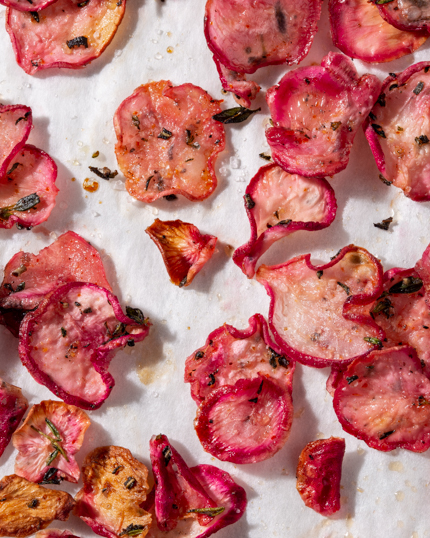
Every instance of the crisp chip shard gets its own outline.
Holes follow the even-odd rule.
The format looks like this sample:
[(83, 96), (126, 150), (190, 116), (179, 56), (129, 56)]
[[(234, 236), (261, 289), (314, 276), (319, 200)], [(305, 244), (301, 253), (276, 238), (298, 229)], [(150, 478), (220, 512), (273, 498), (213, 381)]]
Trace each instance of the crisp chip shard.
[(67, 520), (70, 512), (73, 508), (75, 503), (72, 497), (67, 492), (45, 488), (16, 475), (11, 475), (3, 478), (0, 482), (0, 535), (23, 538), (45, 528), (55, 519), (63, 521)]
[(139, 506), (145, 501), (150, 489), (148, 485), (148, 470), (145, 465), (133, 457), (129, 450), (118, 446), (106, 446), (97, 448), (87, 455), (84, 461), (82, 472), (84, 487), (77, 493), (74, 514), (82, 519), (95, 533), (108, 538), (115, 538), (133, 536), (145, 537), (150, 527), (152, 518), (149, 513)]
[(12, 105), (6, 106), (0, 105), (0, 178), (6, 175), (15, 156), (24, 145), (33, 126), (31, 108), (23, 105)]
[(28, 407), (28, 401), (22, 394), (21, 389), (4, 381), (0, 377), (0, 456), (1, 456), (9, 443), (13, 433), (19, 425), (22, 418)]
[(162, 255), (166, 268), (172, 283), (180, 287), (187, 286), (190, 284), (196, 275), (213, 255), (217, 240), (214, 236), (201, 234), (197, 227), (192, 224), (183, 222), (181, 220), (169, 221), (161, 221), (157, 218), (152, 225), (145, 230), (156, 245)]
[[(33, 406), (23, 424), (13, 435), (13, 445), (18, 451), (15, 463), (15, 473), (33, 482), (41, 482), (48, 471), (53, 468), (57, 469), (55, 475), (56, 479), (64, 479), (74, 482), (78, 481), (80, 474), (79, 467), (74, 457), (82, 445), (85, 433), (90, 424), (90, 420), (86, 413), (77, 407), (60, 402), (48, 400)], [(52, 431), (52, 426), (54, 427), (58, 435)]]
[(115, 151), (119, 167), (126, 178), (126, 188), (133, 197), (144, 202), (151, 202), (161, 197), (173, 194), (180, 194), (193, 201), (206, 199), (215, 190), (217, 183), (214, 166), (217, 155), (225, 148), (225, 134), (223, 125), (211, 118), (216, 114), (221, 112), (219, 101), (212, 99), (209, 94), (200, 87), (188, 83), (174, 87), (169, 80), (145, 84), (136, 89), (133, 94), (123, 101), (115, 113), (114, 124), (117, 140)]
[(306, 506), (325, 516), (330, 516), (340, 510), (340, 484), (343, 458), (345, 451), (345, 441), (343, 438), (331, 437), (331, 438), (318, 440), (308, 443), (302, 451), (300, 455), (296, 476), (297, 476), (297, 482), (296, 487)]
[(234, 98), (239, 105), (247, 108), (251, 108), (251, 101), (255, 99), (261, 87), (252, 80), (247, 80), (245, 74), (230, 70), (221, 63), (216, 56), (213, 56), (223, 89), (233, 93)]
[(368, 114), (380, 93), (381, 83), (376, 76), (368, 74), (359, 77), (352, 61), (341, 53), (331, 52), (322, 59), (321, 66), (302, 67), (287, 73), (276, 86), (269, 88), (266, 97), (274, 125), (266, 130), (266, 137), (271, 148), (273, 160), (287, 172), (308, 177), (330, 176), (343, 170), (348, 164), (350, 151), (356, 134), (360, 126)]
[(299, 256), (281, 265), (270, 267), (263, 265), (257, 270), (257, 280), (264, 285), (271, 300), (269, 319), (269, 326), (277, 343), (284, 352), (293, 359), (308, 365), (320, 368), (325, 366), (345, 364), (377, 347), (377, 342), (384, 339), (384, 333), (375, 323), (367, 312), (354, 312), (354, 307), (373, 303), (382, 291), (382, 268), (378, 260), (364, 249), (350, 245), (342, 249), (327, 265), (314, 266), (310, 263), (310, 255)]
[(274, 242), (299, 230), (305, 230), (309, 231), (323, 229), (332, 223), (336, 215), (337, 205), (334, 191), (324, 178), (308, 178), (295, 174), (290, 174), (274, 164), (260, 168), (247, 187), (244, 198), (246, 211), (250, 222), (251, 232), (251, 237), (247, 244), (237, 248), (233, 255), (233, 262), (251, 279), (255, 274), (255, 268), (259, 259), (270, 247)]
[(430, 6), (427, 2), (419, 0), (393, 0), (381, 3), (376, 0), (371, 0), (378, 8), (382, 17), (391, 25), (401, 30), (408, 31), (416, 31), (425, 30), (430, 31), (430, 26), (429, 22), (430, 14)]
[(20, 331), (19, 351), (21, 360), (36, 381), (42, 384), (67, 403), (86, 409), (95, 409), (101, 406), (110, 393), (115, 383), (107, 369), (116, 351), (130, 342), (139, 342), (148, 335), (150, 324), (146, 319), (140, 323), (131, 319), (123, 314), (117, 298), (107, 290), (92, 284), (73, 282), (59, 287), (42, 302), (35, 312), (28, 313), (21, 324)]

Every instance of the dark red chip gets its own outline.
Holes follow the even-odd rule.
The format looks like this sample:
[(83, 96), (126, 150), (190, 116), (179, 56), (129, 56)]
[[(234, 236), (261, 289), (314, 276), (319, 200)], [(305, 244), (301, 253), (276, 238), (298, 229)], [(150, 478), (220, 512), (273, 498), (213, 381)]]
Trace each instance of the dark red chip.
[(21, 389), (0, 379), (0, 456), (1, 456), (9, 443), (13, 433), (19, 426), (22, 418), (28, 407), (28, 401), (22, 394)]

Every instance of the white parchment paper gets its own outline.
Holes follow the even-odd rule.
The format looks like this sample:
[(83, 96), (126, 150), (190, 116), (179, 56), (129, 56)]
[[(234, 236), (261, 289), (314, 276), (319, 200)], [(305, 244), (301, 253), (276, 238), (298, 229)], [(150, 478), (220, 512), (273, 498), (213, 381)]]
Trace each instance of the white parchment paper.
[[(85, 178), (92, 177), (88, 165), (116, 168), (112, 117), (117, 107), (136, 87), (151, 80), (169, 79), (175, 84), (190, 82), (205, 88), (214, 98), (225, 98), (227, 107), (235, 105), (231, 96), (223, 96), (217, 74), (203, 35), (204, 0), (128, 0), (125, 17), (114, 39), (103, 56), (82, 70), (48, 70), (31, 78), (18, 67), (4, 25), (5, 9), (0, 6), (0, 103), (9, 104), (21, 103), (32, 107), (35, 126), (28, 141), (49, 152), (58, 165), (58, 202), (48, 222), (30, 231), (0, 230), (0, 263), (1, 267), (19, 250), (37, 252), (66, 230), (75, 230), (101, 251), (110, 281), (121, 302), (140, 308), (154, 322), (149, 337), (141, 344), (118, 353), (111, 366), (117, 385), (101, 409), (90, 414), (92, 423), (77, 461), (97, 445), (114, 444), (129, 448), (136, 457), (149, 464), (149, 438), (154, 434), (165, 433), (190, 465), (209, 462), (229, 471), (247, 491), (249, 502), (246, 515), (239, 523), (218, 533), (219, 538), (339, 538), (422, 538), (430, 535), (430, 455), (397, 450), (383, 454), (341, 431), (325, 388), (328, 369), (316, 370), (298, 365), (294, 381), (295, 418), (288, 442), (276, 456), (263, 463), (242, 466), (218, 462), (202, 449), (192, 426), (196, 408), (182, 379), (185, 358), (204, 343), (209, 332), (226, 322), (245, 329), (249, 317), (258, 311), (267, 316), (269, 301), (264, 289), (254, 280), (248, 280), (231, 261), (231, 251), (248, 240), (250, 231), (242, 200), (247, 183), (264, 163), (257, 154), (268, 150), (263, 131), (269, 115), (263, 91), (277, 82), (287, 69), (281, 66), (261, 69), (254, 77), (263, 89), (254, 105), (263, 109), (245, 124), (227, 126), (227, 148), (218, 161), (218, 188), (206, 202), (193, 203), (181, 198), (173, 202), (162, 200), (150, 205), (135, 201), (124, 191), (122, 175), (108, 182), (100, 179), (100, 190), (89, 194), (81, 187)], [(314, 260), (325, 261), (349, 242), (365, 247), (380, 258), (385, 267), (413, 267), (430, 241), (430, 204), (411, 202), (396, 188), (383, 185), (362, 131), (358, 132), (347, 169), (332, 179), (339, 207), (335, 222), (326, 230), (310, 233), (300, 232), (276, 244), (261, 260), (268, 264), (280, 263), (300, 253), (311, 252)], [(295, 471), (300, 452), (307, 442), (332, 435), (346, 437), (342, 484), (342, 509), (334, 516), (326, 519), (305, 507), (295, 488)], [(188, 289), (179, 289), (170, 283), (160, 254), (144, 230), (158, 217), (163, 220), (180, 218), (219, 238), (216, 253)], [(32, 404), (54, 396), (36, 383), (19, 362), (16, 339), (0, 327), (0, 376), (21, 388)], [(312, 50), (301, 65), (317, 64), (333, 46), (330, 39), (326, 2)], [(371, 72), (385, 79), (386, 73), (400, 71), (419, 60), (430, 59), (428, 43), (418, 53), (376, 68), (354, 61), (360, 73)], [(67, 523), (52, 524), (85, 538), (93, 532), (72, 515)], [(1, 476), (12, 473), (15, 453), (10, 445), (0, 460)], [(388, 233), (375, 228), (372, 224), (392, 215), (394, 221)], [(79, 487), (63, 483), (62, 487), (74, 493)], [(101, 154), (96, 160), (91, 157), (96, 150)]]

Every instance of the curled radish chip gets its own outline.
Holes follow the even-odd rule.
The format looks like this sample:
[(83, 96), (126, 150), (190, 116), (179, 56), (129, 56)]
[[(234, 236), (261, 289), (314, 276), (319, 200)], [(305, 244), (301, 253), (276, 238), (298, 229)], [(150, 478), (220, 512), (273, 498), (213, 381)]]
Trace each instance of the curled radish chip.
[(430, 62), (422, 62), (411, 66), (397, 76), (390, 75), (383, 83), (382, 92), (365, 123), (365, 133), (379, 170), (385, 179), (403, 190), (405, 195), (416, 201), (430, 201), (430, 158), (428, 152), (428, 148), (430, 133), (430, 116), (429, 112), (430, 90)]
[(321, 0), (299, 0), (295, 2), (288, 0), (264, 0), (257, 3), (246, 0), (208, 0), (206, 4), (205, 19), (205, 36), (210, 49), (218, 60), (228, 69), (242, 73), (253, 73), (262, 66), (285, 63), (289, 65), (300, 62), (307, 54), (313, 41), (321, 11)]
[(150, 452), (151, 462), (156, 483), (155, 488), (155, 511), (158, 528), (163, 531), (170, 531), (176, 527), (179, 519), (190, 518), (197, 518), (200, 525), (206, 526), (213, 520), (213, 516), (217, 514), (217, 505), (207, 493), (180, 455), (171, 444), (165, 435), (152, 436), (150, 443)]
[(0, 496), (2, 500), (0, 504), (0, 535), (23, 538), (45, 528), (55, 519), (62, 521), (67, 520), (70, 512), (73, 508), (75, 503), (72, 497), (66, 492), (45, 488), (16, 475), (11, 475), (3, 478), (0, 482)]
[(331, 365), (343, 365), (381, 345), (384, 336), (383, 332), (366, 312), (354, 312), (354, 306), (371, 304), (382, 292), (382, 268), (377, 259), (364, 249), (351, 245), (342, 249), (332, 261), (325, 265), (315, 266), (310, 263), (310, 255), (299, 256), (281, 265), (270, 267), (263, 265), (257, 270), (257, 280), (264, 285), (271, 300), (269, 316), (269, 326), (279, 346), (288, 356), (305, 364), (319, 368)]
[(262, 461), (271, 457), (283, 447), (289, 434), (293, 417), (293, 408), (291, 394), (276, 382), (260, 375), (252, 379), (239, 379), (233, 386), (226, 385), (212, 392), (199, 407), (195, 421), (195, 428), (200, 441), (205, 450), (222, 461), (241, 464), (252, 463)]
[(36, 538), (79, 538), (70, 531), (68, 530), (63, 530), (52, 528), (48, 528), (50, 529), (40, 531), (35, 534)]
[(74, 514), (82, 519), (95, 533), (108, 538), (117, 538), (127, 536), (137, 536), (143, 538), (147, 535), (152, 519), (150, 514), (139, 506), (145, 502), (149, 490), (148, 481), (148, 470), (145, 465), (133, 457), (129, 450), (121, 447), (113, 446), (98, 447), (87, 455), (84, 461), (82, 471), (84, 487), (77, 493)]
[(77, 482), (80, 475), (79, 467), (74, 457), (82, 445), (85, 433), (90, 424), (90, 420), (84, 411), (74, 406), (55, 401), (42, 401), (41, 403), (33, 406), (23, 424), (13, 435), (13, 445), (18, 451), (15, 463), (15, 473), (33, 482), (45, 482), (59, 483), (63, 478), (72, 482)]
[(0, 184), (0, 228), (10, 228), (15, 224), (26, 227), (33, 227), (47, 220), (55, 204), (55, 199), (59, 191), (55, 184), (57, 176), (57, 166), (48, 154), (30, 145), (25, 145), (15, 157), (6, 176), (1, 179)]
[(108, 291), (93, 284), (75, 282), (59, 287), (40, 304), (37, 310), (26, 315), (20, 327), (19, 351), (21, 360), (36, 381), (42, 384), (67, 403), (86, 409), (95, 409), (101, 406), (110, 393), (114, 385), (114, 379), (108, 371), (109, 364), (117, 350), (128, 344), (132, 346), (146, 337), (149, 331), (150, 324), (140, 310), (127, 307), (128, 317), (123, 314), (117, 298)]
[(218, 153), (225, 148), (225, 134), (223, 125), (211, 117), (221, 112), (219, 101), (213, 100), (205, 90), (191, 84), (185, 84), (175, 87), (168, 81), (159, 81), (140, 86), (119, 106), (114, 117), (114, 125), (117, 138), (115, 152), (120, 169), (127, 179), (126, 188), (133, 197), (145, 202), (151, 202), (161, 197), (180, 194), (193, 201), (205, 199), (213, 192), (217, 184), (214, 165)]
[(18, 427), (22, 418), (28, 407), (28, 401), (22, 394), (21, 389), (4, 381), (0, 377), (0, 456), (1, 456), (9, 443), (13, 433)]
[(181, 220), (169, 221), (161, 221), (157, 218), (151, 226), (145, 230), (154, 242), (161, 253), (168, 273), (172, 283), (180, 287), (187, 286), (190, 284), (196, 275), (213, 255), (217, 239), (214, 235), (202, 235), (196, 226), (192, 224), (183, 222)]
[(425, 30), (430, 31), (430, 25), (429, 21), (430, 15), (430, 6), (427, 1), (417, 0), (371, 0), (378, 8), (382, 16), (388, 23), (401, 30), (414, 31)]
[(296, 487), (306, 506), (325, 516), (329, 516), (340, 510), (340, 484), (343, 458), (345, 451), (345, 440), (341, 438), (332, 437), (328, 439), (322, 439), (311, 442), (307, 444), (300, 454), (297, 472), (297, 482)]
[(0, 0), (0, 4), (20, 11), (29, 12), (37, 12), (45, 8), (53, 3), (58, 0), (32, 0), (31, 3), (27, 0)]
[(0, 105), (0, 179), (7, 174), (10, 169), (9, 165), (19, 151), (24, 145), (28, 137), (33, 126), (31, 109), (23, 105), (12, 105), (6, 106)]
[(273, 160), (290, 174), (299, 174), (309, 177), (320, 177), (337, 173), (343, 170), (347, 165), (352, 144), (359, 127), (370, 111), (380, 92), (381, 84), (376, 76), (367, 74), (359, 77), (352, 61), (342, 54), (331, 52), (322, 59), (321, 66), (314, 66), (299, 68), (289, 72), (281, 80), (279, 84), (270, 88), (267, 92), (267, 100), (274, 125), (266, 130), (266, 137), (271, 148)]
[(11, 39), (18, 65), (23, 68), (25, 72), (31, 75), (42, 69), (55, 68), (79, 68), (98, 58), (113, 38), (124, 15), (126, 0), (93, 0), (81, 2), (74, 0), (58, 0), (34, 15), (29, 12), (8, 8), (6, 15), (6, 28)]
[(252, 80), (247, 80), (245, 74), (234, 71), (227, 68), (214, 56), (213, 59), (216, 65), (222, 86), (225, 91), (233, 92), (234, 97), (238, 104), (246, 108), (251, 108), (251, 101), (255, 99), (261, 87)]
[(278, 384), (291, 394), (294, 369), (294, 362), (288, 359), (271, 339), (266, 322), (260, 314), (256, 314), (249, 319), (249, 327), (242, 331), (226, 324), (212, 332), (208, 337), (204, 345), (186, 359), (184, 381), (190, 384), (191, 394), (196, 403), (200, 404), (215, 390), (225, 385), (233, 385), (240, 379), (251, 379), (256, 377), (260, 374), (276, 380)]
[(254, 276), (256, 265), (259, 259), (270, 247), (274, 242), (299, 230), (318, 230), (329, 226), (335, 218), (337, 207), (334, 191), (324, 178), (305, 178), (299, 175), (291, 175), (276, 165), (272, 164), (261, 168), (253, 178), (247, 188), (244, 198), (246, 211), (250, 222), (251, 230), (251, 237), (248, 243), (236, 249), (233, 255), (233, 260), (250, 279)]
[(389, 451), (398, 447), (417, 452), (426, 451), (430, 446), (430, 381), (423, 372), (421, 363), (413, 348), (405, 346), (373, 352), (366, 357), (356, 359), (346, 370), (336, 389), (333, 403), (336, 414), (344, 430), (354, 436), (365, 441), (370, 447), (383, 451)]
[(348, 56), (372, 63), (379, 63), (391, 61), (412, 53), (420, 47), (428, 39), (428, 33), (424, 31), (418, 32), (402, 31), (387, 23), (381, 16), (376, 6), (367, 0), (330, 0), (329, 7), (331, 32), (334, 45)]

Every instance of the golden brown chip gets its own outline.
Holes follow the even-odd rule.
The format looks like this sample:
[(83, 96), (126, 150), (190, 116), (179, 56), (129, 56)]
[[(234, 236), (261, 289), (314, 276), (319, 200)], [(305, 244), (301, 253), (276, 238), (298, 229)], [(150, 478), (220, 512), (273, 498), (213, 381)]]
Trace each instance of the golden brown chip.
[(3, 478), (0, 482), (0, 535), (22, 538), (30, 535), (48, 526), (55, 519), (63, 521), (67, 520), (70, 512), (73, 508), (75, 503), (72, 497), (67, 492), (45, 488), (16, 475), (11, 475)]

